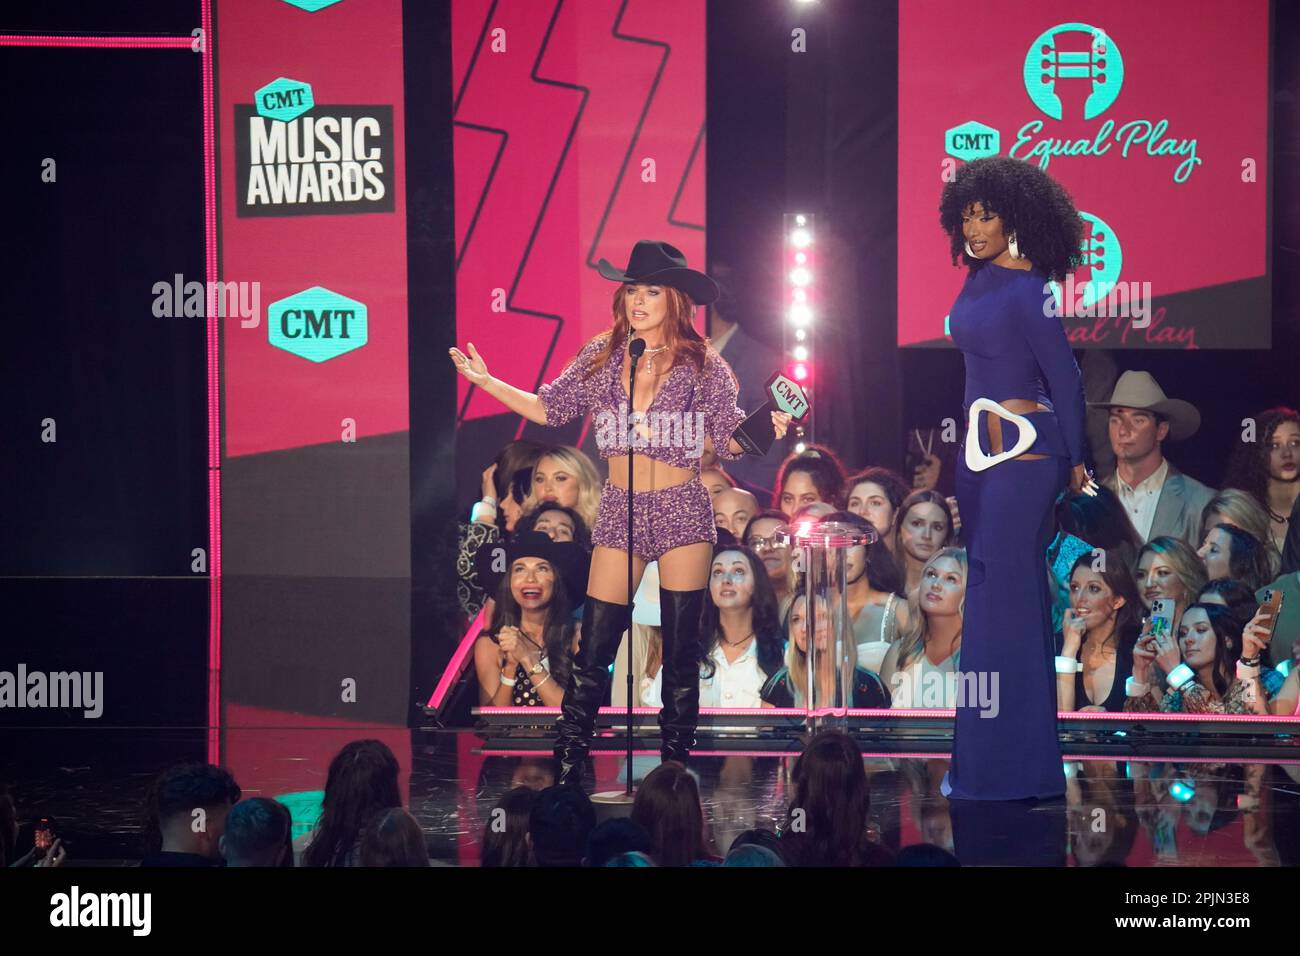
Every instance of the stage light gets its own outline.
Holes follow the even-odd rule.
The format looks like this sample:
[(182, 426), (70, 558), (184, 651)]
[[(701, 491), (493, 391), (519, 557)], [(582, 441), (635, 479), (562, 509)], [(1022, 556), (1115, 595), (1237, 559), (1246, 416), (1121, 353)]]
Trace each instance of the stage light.
[(801, 441), (795, 444), (795, 451), (797, 454), (801, 454), (805, 451), (807, 446), (804, 442)]
[(783, 301), (788, 321), (783, 325), (783, 343), (785, 358), (785, 374), (799, 384), (807, 394), (811, 408), (806, 418), (792, 435), (802, 449), (804, 440), (815, 441), (816, 400), (813, 396), (812, 371), (817, 361), (813, 322), (820, 314), (816, 281), (819, 277), (814, 249), (815, 223), (813, 214), (787, 213), (783, 217)]

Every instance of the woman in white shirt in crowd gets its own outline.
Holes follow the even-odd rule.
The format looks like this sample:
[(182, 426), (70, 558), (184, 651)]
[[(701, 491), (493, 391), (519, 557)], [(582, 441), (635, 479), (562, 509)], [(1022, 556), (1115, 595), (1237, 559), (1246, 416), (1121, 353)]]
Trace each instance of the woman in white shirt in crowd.
[(966, 549), (947, 547), (935, 553), (921, 568), (919, 586), (908, 594), (909, 620), (898, 641), (890, 649), (881, 668), (881, 678), (891, 693), (891, 706), (895, 708), (955, 707), (967, 573)]
[[(783, 666), (784, 643), (776, 597), (763, 561), (749, 548), (732, 544), (717, 544), (715, 548), (709, 576), (709, 585), (701, 621), (704, 654), (700, 666), (700, 707), (756, 708), (761, 706), (760, 690), (768, 679)], [(646, 697), (648, 706), (660, 705), (661, 670)]]

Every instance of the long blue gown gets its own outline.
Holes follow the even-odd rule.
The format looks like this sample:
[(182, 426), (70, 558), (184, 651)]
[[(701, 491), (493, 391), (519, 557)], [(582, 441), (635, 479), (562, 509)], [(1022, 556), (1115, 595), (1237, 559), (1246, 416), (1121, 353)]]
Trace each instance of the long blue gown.
[[(1071, 467), (1085, 459), (1083, 383), (1060, 319), (1044, 309), (1051, 295), (1043, 271), (1006, 269), (989, 263), (969, 275), (950, 313), (950, 335), (965, 357), (965, 408), (981, 396), (1001, 402), (1013, 398), (1034, 399), (1054, 410), (1026, 415), (1039, 435), (1028, 452), (1050, 456), (1039, 460), (1008, 460), (978, 473), (968, 469), (960, 453), (956, 489), (969, 565), (962, 637), (962, 672), (968, 675), (963, 686), (984, 691), (959, 696), (954, 734), (953, 759), (941, 790), (952, 799), (1009, 800), (1058, 797), (1066, 790), (1057, 730), (1051, 600), (1044, 557), (1054, 531), (1054, 503), (1068, 482)], [(1019, 430), (1006, 421), (1002, 428), (1004, 450), (1013, 447)], [(981, 421), (980, 447), (989, 454), (987, 428)]]

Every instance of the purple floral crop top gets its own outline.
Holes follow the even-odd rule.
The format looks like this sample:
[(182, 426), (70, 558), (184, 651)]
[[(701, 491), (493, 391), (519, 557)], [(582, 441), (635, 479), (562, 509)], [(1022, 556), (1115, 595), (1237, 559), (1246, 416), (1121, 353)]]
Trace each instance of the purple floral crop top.
[(742, 457), (728, 450), (729, 439), (747, 414), (737, 407), (738, 386), (730, 367), (714, 349), (708, 348), (703, 369), (698, 375), (693, 364), (688, 361), (673, 365), (646, 413), (634, 413), (620, 377), (626, 348), (616, 347), (605, 367), (584, 380), (583, 376), (606, 345), (609, 332), (591, 339), (554, 381), (539, 387), (538, 394), (545, 409), (548, 426), (560, 426), (589, 411), (602, 459), (636, 453), (672, 466), (693, 469), (698, 473), (705, 437), (710, 439), (719, 458), (733, 460)]

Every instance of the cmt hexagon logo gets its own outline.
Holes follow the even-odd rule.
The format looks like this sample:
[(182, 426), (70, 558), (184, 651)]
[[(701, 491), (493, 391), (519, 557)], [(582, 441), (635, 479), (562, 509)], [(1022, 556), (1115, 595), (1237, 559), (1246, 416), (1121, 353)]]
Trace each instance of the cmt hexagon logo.
[(254, 102), (257, 113), (266, 118), (288, 122), (309, 110), (315, 105), (311, 84), (281, 77), (254, 92)]
[(286, 3), (312, 13), (342, 1), (340, 0), (284, 0)]
[(324, 362), (364, 346), (368, 340), (368, 311), (366, 305), (319, 286), (315, 286), (275, 302), (268, 307), (268, 338), (271, 345), (313, 362)]
[(996, 155), (1000, 152), (1000, 131), (975, 121), (969, 121), (945, 132), (945, 149), (948, 154), (965, 161)]

